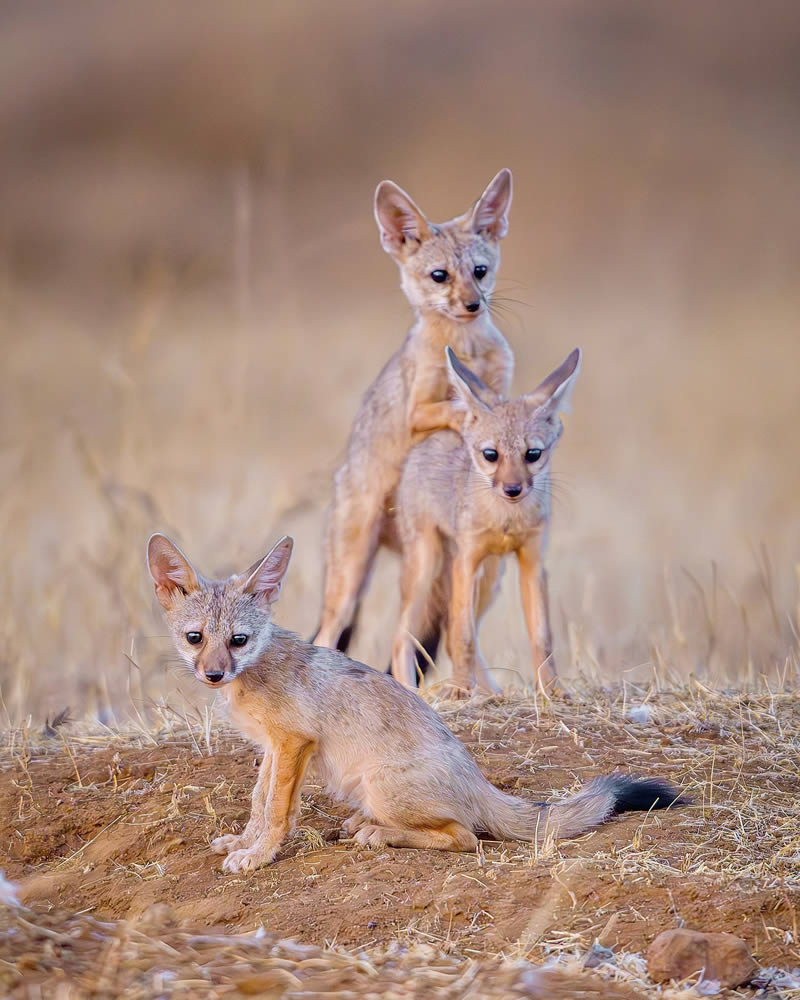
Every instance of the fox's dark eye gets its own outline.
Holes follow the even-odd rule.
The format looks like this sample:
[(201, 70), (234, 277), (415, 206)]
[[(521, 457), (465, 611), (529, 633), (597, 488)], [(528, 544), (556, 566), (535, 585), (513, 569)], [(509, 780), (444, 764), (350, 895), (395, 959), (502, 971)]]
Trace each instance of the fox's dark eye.
[(536, 448), (531, 448), (526, 451), (525, 456), (525, 461), (528, 463), (533, 463), (537, 462), (540, 458), (543, 450)]
[(236, 634), (231, 637), (231, 645), (236, 647), (240, 647), (245, 645), (248, 640), (248, 636), (244, 634)]
[(430, 276), (434, 281), (438, 283), (442, 283), (448, 280), (449, 274), (446, 270), (442, 269), (436, 269), (431, 272)]
[(482, 280), (486, 275), (488, 269), (486, 265), (476, 265), (473, 271), (474, 277), (478, 280)]
[(186, 638), (189, 643), (193, 645), (199, 644), (202, 640), (202, 633), (195, 631), (191, 631), (186, 633)]
[(487, 448), (482, 451), (482, 454), (485, 460), (491, 463), (497, 462), (499, 457), (498, 453), (495, 449)]

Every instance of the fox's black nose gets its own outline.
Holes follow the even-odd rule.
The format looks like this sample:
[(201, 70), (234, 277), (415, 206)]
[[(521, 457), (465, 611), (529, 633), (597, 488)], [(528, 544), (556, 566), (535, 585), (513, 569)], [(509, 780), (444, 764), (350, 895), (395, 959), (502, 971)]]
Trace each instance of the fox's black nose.
[(473, 313), (478, 311), (480, 307), (480, 301), (474, 301), (465, 304), (465, 307), (468, 312)]
[(212, 683), (217, 683), (224, 678), (224, 671), (213, 671), (204, 673), (207, 680)]
[(520, 495), (522, 491), (522, 487), (521, 484), (504, 484), (503, 488), (505, 495), (511, 498), (514, 498)]

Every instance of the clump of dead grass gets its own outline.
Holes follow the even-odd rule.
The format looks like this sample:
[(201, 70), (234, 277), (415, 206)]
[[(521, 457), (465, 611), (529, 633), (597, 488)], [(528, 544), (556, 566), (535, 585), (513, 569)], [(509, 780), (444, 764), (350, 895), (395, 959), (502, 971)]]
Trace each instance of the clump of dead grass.
[(623, 956), (617, 964), (606, 963), (596, 974), (586, 974), (580, 959), (543, 968), (524, 960), (496, 958), (481, 962), (448, 954), (428, 944), (399, 945), (363, 951), (315, 947), (276, 937), (261, 928), (250, 934), (203, 933), (176, 924), (167, 907), (155, 907), (138, 921), (103, 921), (87, 914), (72, 914), (56, 909), (46, 914), (34, 914), (17, 906), (0, 908), (0, 983), (12, 997), (49, 995), (61, 1000), (111, 996), (135, 1000), (157, 997), (205, 999), (224, 995), (269, 998), (336, 997), (340, 1000), (390, 998), (436, 997), (444, 1000), (468, 997), (490, 1000), (518, 996), (537, 998), (603, 997), (609, 1000), (634, 1000), (648, 990), (644, 962), (637, 956)]

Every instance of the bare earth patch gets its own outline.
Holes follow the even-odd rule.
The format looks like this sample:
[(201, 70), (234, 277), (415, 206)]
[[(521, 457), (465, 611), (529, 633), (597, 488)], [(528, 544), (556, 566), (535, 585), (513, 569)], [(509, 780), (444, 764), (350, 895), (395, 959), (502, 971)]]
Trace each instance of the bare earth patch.
[[(215, 990), (271, 996), (442, 996), (635, 996), (654, 989), (640, 955), (659, 931), (680, 925), (744, 937), (760, 965), (791, 969), (800, 965), (797, 912), (800, 905), (800, 775), (797, 762), (800, 700), (796, 695), (712, 694), (697, 684), (683, 691), (649, 694), (650, 721), (633, 724), (621, 693), (595, 690), (573, 704), (542, 707), (529, 698), (481, 699), (436, 705), (496, 785), (536, 800), (566, 793), (595, 775), (615, 770), (670, 778), (691, 796), (695, 804), (658, 813), (626, 815), (579, 839), (548, 846), (484, 841), (475, 855), (384, 848), (378, 852), (337, 840), (345, 813), (309, 784), (298, 829), (273, 865), (245, 877), (223, 874), (207, 843), (246, 822), (258, 755), (228, 730), (176, 727), (124, 733), (61, 726), (52, 737), (20, 729), (7, 735), (0, 776), (2, 866), (27, 909), (2, 908), (0, 982), (11, 996), (26, 996), (33, 983), (61, 984), (62, 996), (212, 996)], [(596, 940), (615, 954), (589, 974), (579, 970)], [(557, 971), (536, 969), (556, 959)]]

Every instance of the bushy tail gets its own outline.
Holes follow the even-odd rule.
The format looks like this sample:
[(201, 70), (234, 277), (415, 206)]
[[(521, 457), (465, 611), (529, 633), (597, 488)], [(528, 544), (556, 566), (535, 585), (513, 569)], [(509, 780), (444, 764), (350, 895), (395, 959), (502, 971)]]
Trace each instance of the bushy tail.
[(488, 834), (499, 839), (514, 839), (528, 841), (541, 840), (548, 836), (559, 838), (575, 836), (605, 822), (614, 815), (627, 811), (659, 809), (686, 802), (670, 783), (657, 779), (635, 779), (618, 773), (593, 780), (575, 796), (558, 803), (532, 803), (503, 793), (493, 788), (496, 793), (487, 804), (488, 812), (483, 818)]

